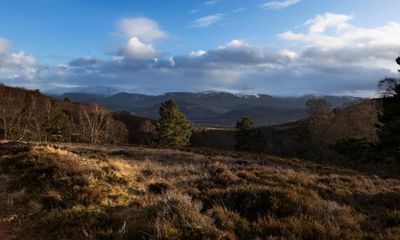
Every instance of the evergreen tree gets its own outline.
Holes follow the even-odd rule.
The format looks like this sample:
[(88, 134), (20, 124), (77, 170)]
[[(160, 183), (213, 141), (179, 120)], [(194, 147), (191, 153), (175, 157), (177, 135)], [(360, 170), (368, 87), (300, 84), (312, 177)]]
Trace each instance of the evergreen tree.
[[(378, 115), (379, 122), (377, 126), (377, 134), (380, 141), (380, 145), (384, 155), (388, 157), (393, 159), (400, 160), (400, 78), (387, 78), (380, 81), (379, 86), (384, 92), (382, 103), (382, 112)], [(400, 57), (395, 60), (400, 66)]]
[(249, 117), (244, 117), (240, 120), (242, 121), (237, 122), (236, 127), (237, 131), (235, 136), (236, 138), (236, 149), (242, 151), (247, 151), (260, 152), (263, 150), (265, 141), (263, 133), (258, 129), (255, 126), (251, 118)]
[(191, 128), (190, 124), (182, 112), (180, 112), (176, 103), (172, 100), (168, 100), (162, 104), (159, 111), (160, 119), (158, 120), (156, 132), (157, 132), (157, 138), (159, 146), (182, 147), (189, 145), (191, 134)]

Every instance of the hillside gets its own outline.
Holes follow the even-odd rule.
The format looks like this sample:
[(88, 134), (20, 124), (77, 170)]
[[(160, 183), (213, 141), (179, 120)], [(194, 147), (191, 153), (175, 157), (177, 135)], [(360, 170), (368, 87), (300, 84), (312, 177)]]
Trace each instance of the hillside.
[[(108, 96), (104, 96), (93, 94), (71, 92), (56, 96), (60, 99), (68, 98), (73, 101), (83, 102), (87, 102), (95, 100), (115, 111), (126, 111), (137, 115), (156, 119), (158, 116), (158, 110), (161, 103), (169, 99), (174, 99), (178, 104), (183, 113), (187, 116), (189, 120), (195, 123), (206, 125), (214, 125), (233, 126), (242, 116), (251, 116), (257, 125), (270, 125), (299, 120), (307, 116), (305, 104), (308, 100), (317, 97), (313, 95), (307, 95), (299, 97), (279, 97), (262, 94), (256, 95), (242, 95), (225, 92), (220, 92), (210, 91), (208, 92), (193, 93), (187, 92), (173, 92), (155, 96), (142, 94), (126, 93), (123, 92)], [(362, 101), (364, 99), (342, 96), (317, 96), (324, 99), (334, 107), (339, 107), (348, 104)]]
[[(344, 138), (355, 137), (367, 138), (373, 141), (376, 140), (376, 125), (378, 121), (378, 113), (381, 108), (380, 99), (367, 100), (360, 103), (356, 103), (341, 107), (336, 108), (331, 111), (322, 119), (318, 121), (312, 121), (308, 118), (302, 120), (271, 126), (262, 127), (258, 128), (264, 133), (266, 143), (264, 149), (266, 153), (289, 156), (302, 156), (308, 159), (316, 159), (321, 160), (321, 156), (311, 156), (307, 153), (317, 150), (315, 148), (321, 148), (329, 154), (333, 154), (329, 150), (327, 145), (332, 144), (339, 140)], [(232, 129), (223, 129), (201, 128), (194, 130), (191, 141), (193, 147), (210, 147), (228, 150), (235, 150), (235, 131)]]
[(292, 158), (288, 159), (264, 155), (224, 152), (203, 152), (204, 154), (176, 150), (60, 144), (50, 145), (3, 142), (0, 146), (0, 181), (6, 192), (7, 201), (2, 200), (15, 219), (9, 223), (20, 239), (322, 239), (397, 239), (400, 235), (400, 216), (399, 212), (400, 182), (393, 167), (385, 168), (385, 175), (379, 175), (378, 166), (370, 167), (375, 171), (353, 171)]
[[(82, 103), (78, 102), (73, 102), (67, 98), (61, 100), (44, 95), (40, 91), (6, 86), (0, 84), (0, 139), (48, 142), (86, 142), (96, 141), (97, 143), (110, 144), (130, 143), (133, 144), (149, 144), (154, 130), (154, 121), (147, 118), (136, 116), (126, 112), (112, 112), (108, 109), (96, 103), (88, 103), (82, 98)], [(87, 95), (87, 100), (93, 95)]]

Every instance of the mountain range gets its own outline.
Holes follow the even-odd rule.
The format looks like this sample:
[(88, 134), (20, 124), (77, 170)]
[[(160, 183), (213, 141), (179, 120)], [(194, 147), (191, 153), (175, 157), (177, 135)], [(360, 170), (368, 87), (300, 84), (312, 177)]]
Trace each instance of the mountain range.
[(72, 101), (81, 102), (97, 101), (114, 111), (126, 111), (136, 115), (147, 117), (154, 119), (158, 119), (158, 110), (161, 103), (169, 99), (175, 100), (179, 106), (181, 111), (186, 115), (189, 120), (200, 125), (213, 126), (233, 126), (242, 116), (248, 116), (252, 118), (257, 125), (271, 125), (298, 120), (306, 117), (307, 115), (305, 104), (307, 100), (318, 97), (324, 99), (334, 107), (339, 107), (348, 104), (362, 102), (362, 98), (346, 96), (324, 96), (306, 95), (298, 97), (280, 97), (262, 94), (254, 95), (235, 94), (227, 92), (211, 91), (197, 93), (185, 92), (171, 92), (160, 95), (149, 95), (133, 93), (121, 92), (114, 94), (103, 94), (88, 92), (69, 92), (52, 96), (62, 99), (68, 98)]

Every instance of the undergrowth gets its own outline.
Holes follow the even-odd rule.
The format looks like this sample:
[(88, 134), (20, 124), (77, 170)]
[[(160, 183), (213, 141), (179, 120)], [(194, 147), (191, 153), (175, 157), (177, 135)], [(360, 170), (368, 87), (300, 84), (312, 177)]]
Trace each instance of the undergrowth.
[(7, 186), (9, 209), (16, 215), (15, 230), (20, 239), (252, 239), (400, 239), (400, 180), (395, 178), (381, 178), (373, 174), (321, 165), (297, 159), (285, 159), (263, 155), (248, 155), (230, 156), (184, 152), (166, 149), (120, 148), (109, 148), (97, 149), (87, 146), (62, 145), (52, 146), (18, 143), (1, 143), (0, 148), (1, 179)]

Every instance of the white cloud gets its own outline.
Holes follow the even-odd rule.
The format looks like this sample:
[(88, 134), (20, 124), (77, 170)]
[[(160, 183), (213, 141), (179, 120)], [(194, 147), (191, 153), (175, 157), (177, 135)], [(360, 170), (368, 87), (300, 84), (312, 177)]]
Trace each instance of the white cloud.
[(352, 19), (354, 17), (347, 15), (329, 13), (327, 13), (323, 15), (319, 15), (313, 19), (308, 20), (305, 25), (309, 25), (309, 29), (310, 33), (323, 33), (330, 27), (334, 28), (336, 30), (340, 30), (338, 31), (344, 30), (350, 27), (350, 24), (348, 24), (348, 21)]
[(288, 49), (283, 49), (278, 52), (278, 53), (280, 56), (287, 57), (292, 60), (296, 59), (298, 57), (297, 53), (294, 52)]
[(239, 48), (250, 47), (250, 44), (249, 44), (242, 40), (238, 39), (235, 39), (223, 45), (218, 46), (217, 50), (222, 50), (230, 48)]
[[(327, 13), (323, 15), (319, 15), (315, 18), (307, 21), (306, 24), (309, 28), (307, 33), (294, 33), (290, 31), (278, 34), (279, 38), (292, 42), (296, 42), (302, 44), (300, 49), (303, 61), (316, 62), (342, 66), (348, 64), (376, 68), (383, 68), (395, 72), (397, 68), (393, 60), (394, 56), (400, 52), (400, 23), (392, 22), (380, 27), (368, 28), (358, 27), (350, 24), (351, 16)], [(331, 28), (336, 31), (327, 31)]]
[(20, 78), (30, 80), (34, 79), (36, 75), (37, 71), (40, 66), (37, 65), (36, 60), (32, 55), (27, 55), (22, 51), (17, 53), (5, 54), (0, 55), (0, 79), (18, 79)]
[(123, 19), (118, 22), (119, 31), (128, 37), (128, 41), (113, 58), (115, 63), (116, 62), (124, 61), (124, 57), (128, 57), (134, 59), (150, 59), (154, 58), (158, 56), (158, 52), (152, 43), (157, 40), (165, 39), (167, 37), (167, 33), (161, 30), (157, 22), (151, 19), (142, 17), (135, 18), (127, 18)]
[(242, 40), (234, 39), (236, 40), (233, 40), (226, 45), (228, 47), (239, 47), (248, 46), (250, 45), (246, 43)]
[(289, 7), (298, 3), (302, 1), (303, 0), (282, 0), (278, 1), (271, 1), (263, 4), (262, 7), (268, 9), (280, 9)]
[(167, 33), (161, 30), (157, 22), (151, 19), (142, 17), (138, 17), (136, 18), (125, 18), (120, 20), (118, 24), (119, 30), (125, 35), (129, 38), (133, 38), (134, 37), (139, 38), (143, 41), (148, 42), (152, 42), (156, 40), (164, 39), (167, 37)]
[(200, 50), (196, 51), (192, 51), (190, 54), (191, 57), (199, 57), (204, 56), (207, 52), (203, 50)]
[(4, 61), (8, 64), (17, 65), (34, 65), (36, 62), (35, 58), (31, 55), (27, 55), (22, 51), (18, 53), (12, 53), (9, 58)]
[(225, 14), (221, 14), (221, 13), (219, 14), (211, 15), (199, 18), (193, 21), (191, 25), (193, 27), (207, 27), (217, 23), (221, 21), (225, 18)]
[(291, 31), (286, 31), (288, 32), (279, 33), (277, 36), (281, 39), (291, 41), (296, 41), (303, 40), (305, 39), (305, 35), (303, 34), (298, 34)]
[(141, 42), (139, 38), (135, 37), (132, 37), (125, 46), (124, 49), (124, 53), (128, 54), (129, 56), (133, 58), (140, 59), (152, 58), (157, 56), (157, 52), (155, 48), (150, 44), (148, 44)]

